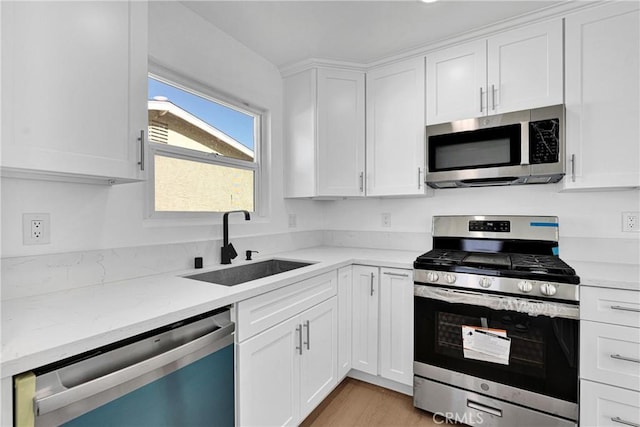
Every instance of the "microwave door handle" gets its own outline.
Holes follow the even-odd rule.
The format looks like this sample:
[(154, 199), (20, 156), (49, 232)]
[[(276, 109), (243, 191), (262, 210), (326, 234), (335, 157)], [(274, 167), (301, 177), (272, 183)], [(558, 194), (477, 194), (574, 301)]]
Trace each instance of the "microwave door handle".
[(510, 185), (519, 180), (518, 178), (512, 177), (501, 179), (494, 179), (490, 178), (485, 180), (481, 179), (475, 180), (466, 180), (468, 181), (463, 180), (459, 182), (459, 186), (463, 188), (470, 187), (476, 187), (499, 186)]
[(529, 138), (529, 122), (521, 122), (521, 165), (529, 165), (529, 161), (530, 155), (529, 151), (530, 147)]

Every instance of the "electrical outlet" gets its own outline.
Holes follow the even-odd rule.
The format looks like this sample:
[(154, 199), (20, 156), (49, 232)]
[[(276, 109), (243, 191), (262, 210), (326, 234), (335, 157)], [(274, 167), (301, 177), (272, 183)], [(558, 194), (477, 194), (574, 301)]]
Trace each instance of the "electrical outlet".
[(382, 227), (391, 227), (391, 214), (389, 213), (382, 213), (381, 216), (381, 223)]
[(288, 217), (288, 227), (291, 228), (296, 228), (297, 224), (297, 221), (296, 214), (292, 213), (290, 213)]
[(23, 243), (26, 245), (50, 244), (50, 215), (47, 213), (25, 213), (23, 216)]
[(622, 228), (623, 232), (640, 232), (640, 212), (622, 212)]

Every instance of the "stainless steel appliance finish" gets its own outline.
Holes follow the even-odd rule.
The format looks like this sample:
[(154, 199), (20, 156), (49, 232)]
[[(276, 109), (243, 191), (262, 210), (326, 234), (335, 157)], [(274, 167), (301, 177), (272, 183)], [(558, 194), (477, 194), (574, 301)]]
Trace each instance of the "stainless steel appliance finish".
[[(537, 426), (554, 427), (576, 427), (575, 422), (544, 413), (531, 411), (523, 411), (520, 406), (509, 403), (509, 399), (502, 400), (494, 399), (483, 393), (475, 393), (464, 389), (448, 386), (440, 382), (430, 380), (420, 376), (414, 376), (414, 407), (439, 407), (437, 414), (468, 425), (490, 426), (531, 427)], [(513, 395), (518, 395), (516, 390)]]
[[(414, 264), (414, 405), (466, 424), (503, 427), (543, 425), (548, 426), (575, 426), (578, 414), (577, 395), (578, 326), (579, 322), (578, 288), (579, 278), (572, 269), (558, 258), (558, 218), (546, 216), (438, 216), (433, 219), (433, 250), (417, 258)], [(488, 334), (504, 333), (511, 343), (507, 361), (470, 356), (462, 333), (470, 327)]]
[(433, 188), (444, 188), (551, 183), (560, 181), (565, 173), (564, 105), (552, 106), (427, 126), (426, 131), (427, 152), (425, 182)]
[[(77, 359), (63, 362), (47, 367), (23, 375), (35, 375), (35, 394), (32, 399), (22, 399), (16, 405), (26, 405), (26, 411), (34, 411), (34, 426), (50, 426), (70, 422), (75, 423), (81, 417), (105, 424), (116, 425), (123, 420), (113, 421), (103, 416), (114, 412), (105, 411), (94, 416), (91, 412), (119, 399), (126, 398), (146, 386), (148, 392), (150, 384), (170, 375), (174, 375), (169, 383), (163, 384), (151, 403), (139, 395), (124, 402), (124, 409), (114, 410), (119, 416), (132, 410), (130, 402), (134, 401), (148, 410), (159, 406), (174, 407), (168, 411), (180, 414), (182, 400), (199, 401), (193, 394), (199, 393), (196, 389), (188, 393), (189, 380), (176, 378), (177, 371), (224, 350), (228, 368), (198, 365), (201, 375), (213, 374), (219, 378), (203, 379), (207, 382), (218, 383), (224, 376), (225, 390), (219, 390), (221, 398), (226, 400), (220, 407), (230, 408), (231, 414), (219, 414), (223, 424), (233, 423), (233, 333), (236, 325), (230, 320), (230, 310), (226, 308), (212, 313), (165, 327), (156, 334), (145, 334), (144, 338), (122, 344), (117, 344), (96, 350), (94, 354), (79, 355)], [(166, 419), (153, 415), (151, 420), (139, 425), (151, 425), (158, 422), (171, 423), (171, 419)], [(216, 398), (210, 397), (206, 406), (216, 407)], [(220, 376), (219, 369), (230, 369)], [(188, 418), (183, 417), (184, 426), (189, 424)], [(87, 421), (81, 421), (78, 425), (87, 425)], [(190, 409), (200, 408), (195, 403)], [(128, 418), (128, 423), (137, 423)]]

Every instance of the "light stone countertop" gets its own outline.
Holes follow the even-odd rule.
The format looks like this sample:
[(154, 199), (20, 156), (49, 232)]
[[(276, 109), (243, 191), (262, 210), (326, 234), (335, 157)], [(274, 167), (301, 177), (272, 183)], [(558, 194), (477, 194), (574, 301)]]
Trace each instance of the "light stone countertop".
[(2, 301), (1, 316), (2, 333), (0, 375), (4, 378), (26, 371), (196, 315), (246, 299), (347, 265), (359, 264), (411, 269), (418, 252), (351, 248), (317, 247), (277, 254), (252, 261), (234, 261), (234, 266), (275, 258), (315, 262), (313, 265), (230, 287), (188, 279), (180, 276), (209, 271), (230, 266), (196, 270), (188, 270), (78, 288), (33, 296)]
[[(234, 261), (233, 266), (275, 258), (314, 262), (313, 265), (231, 287), (202, 282), (180, 277), (229, 267), (225, 266), (195, 270), (186, 270), (77, 288), (34, 296), (2, 301), (1, 321), (2, 331), (0, 377), (4, 378), (23, 372), (193, 316), (247, 299), (347, 265), (358, 264), (397, 268), (412, 269), (413, 262), (420, 253), (412, 251), (332, 247), (314, 247), (257, 258), (253, 261)], [(592, 286), (640, 290), (638, 266), (567, 261), (581, 277), (581, 286)]]

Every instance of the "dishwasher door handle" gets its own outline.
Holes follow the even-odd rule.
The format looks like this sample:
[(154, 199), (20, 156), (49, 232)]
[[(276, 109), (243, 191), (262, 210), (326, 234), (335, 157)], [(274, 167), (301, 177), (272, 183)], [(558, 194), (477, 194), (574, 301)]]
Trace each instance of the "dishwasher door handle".
[[(110, 401), (172, 372), (207, 355), (217, 351), (233, 342), (234, 323), (230, 323), (222, 327), (187, 343), (142, 361), (100, 377), (45, 397), (36, 397), (34, 400), (36, 416), (43, 415), (57, 410), (71, 404), (94, 396), (111, 389)], [(165, 367), (156, 375), (152, 375), (153, 371)], [(207, 349), (204, 354), (198, 355), (199, 350)], [(130, 383), (130, 387), (118, 387), (126, 383)], [(182, 359), (184, 363), (177, 363)], [(190, 359), (188, 355), (194, 355)]]

